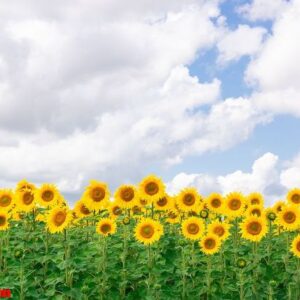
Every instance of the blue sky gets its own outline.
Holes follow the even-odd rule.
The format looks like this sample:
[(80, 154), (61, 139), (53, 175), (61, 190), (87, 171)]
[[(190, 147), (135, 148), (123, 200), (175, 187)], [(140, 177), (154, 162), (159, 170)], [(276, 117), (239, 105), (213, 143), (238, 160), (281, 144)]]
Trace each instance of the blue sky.
[(54, 6), (46, 2), (32, 3), (18, 2), (18, 6), (6, 1), (0, 4), (0, 145), (0, 186), (13, 187), (19, 179), (25, 178), (36, 183), (54, 182), (70, 201), (78, 198), (91, 178), (108, 182), (112, 191), (123, 182), (137, 183), (150, 172), (163, 177), (171, 194), (186, 186), (196, 186), (204, 195), (216, 189), (226, 194), (233, 189), (247, 193), (255, 190), (263, 193), (270, 203), (283, 196), (288, 190), (300, 184), (300, 141), (296, 138), (300, 128), (300, 69), (299, 22), (300, 0), (261, 0), (237, 1), (179, 0), (160, 2), (130, 0), (123, 4), (118, 1), (88, 1), (76, 0), (71, 3), (67, 1), (57, 1)]

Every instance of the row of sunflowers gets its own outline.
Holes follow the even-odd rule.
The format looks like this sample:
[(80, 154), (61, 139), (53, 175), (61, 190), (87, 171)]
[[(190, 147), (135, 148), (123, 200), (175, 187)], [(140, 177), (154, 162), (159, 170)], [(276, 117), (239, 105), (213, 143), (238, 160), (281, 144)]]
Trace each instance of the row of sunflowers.
[[(74, 207), (70, 208), (63, 196), (53, 184), (42, 184), (39, 188), (25, 180), (20, 181), (14, 190), (0, 188), (0, 268), (2, 272), (0, 279), (0, 288), (11, 288), (17, 299), (50, 299), (171, 299), (231, 299), (238, 296), (243, 299), (300, 299), (300, 189), (296, 188), (290, 190), (284, 199), (277, 201), (273, 207), (265, 208), (263, 195), (255, 192), (245, 196), (239, 192), (232, 192), (226, 195), (213, 193), (204, 197), (195, 188), (189, 187), (172, 196), (167, 194), (162, 180), (154, 175), (148, 175), (137, 185), (121, 185), (111, 196), (107, 183), (92, 180)], [(81, 262), (88, 264), (90, 260), (95, 260), (97, 267), (91, 270), (82, 270)], [(63, 278), (55, 283), (55, 275), (51, 271), (63, 271)], [(267, 280), (265, 289), (259, 279), (260, 276)], [(286, 271), (281, 277), (273, 274), (280, 271)], [(119, 256), (118, 262), (112, 262), (113, 256)], [(135, 259), (135, 255), (141, 257), (140, 263)], [(59, 256), (54, 265), (53, 256)], [(81, 255), (75, 249), (82, 249)], [(52, 280), (49, 285), (48, 274)], [(131, 278), (137, 272), (136, 278)], [(173, 260), (168, 262), (173, 255)]]

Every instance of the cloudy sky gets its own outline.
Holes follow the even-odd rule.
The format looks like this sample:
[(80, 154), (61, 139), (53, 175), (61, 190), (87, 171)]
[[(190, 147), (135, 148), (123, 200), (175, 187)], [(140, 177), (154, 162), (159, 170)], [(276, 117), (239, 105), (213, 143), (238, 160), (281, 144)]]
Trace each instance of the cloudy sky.
[(0, 187), (12, 187), (23, 177), (36, 183), (51, 182), (56, 184), (71, 202), (77, 199), (90, 179), (106, 180), (113, 191), (120, 183), (137, 183), (147, 174), (154, 173), (162, 177), (168, 184), (168, 190), (173, 193), (188, 185), (196, 186), (204, 196), (213, 191), (228, 192), (235, 189), (247, 193), (253, 190), (263, 192), (268, 204), (282, 197), (289, 188), (300, 186), (300, 0), (289, 1), (281, 0), (228, 1), (206, 0), (125, 0), (12, 0), (0, 2)]

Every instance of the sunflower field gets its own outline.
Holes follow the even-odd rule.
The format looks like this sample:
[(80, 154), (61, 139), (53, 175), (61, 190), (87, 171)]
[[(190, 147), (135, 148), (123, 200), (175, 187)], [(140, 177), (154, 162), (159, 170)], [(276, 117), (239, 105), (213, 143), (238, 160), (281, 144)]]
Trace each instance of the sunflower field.
[(112, 195), (106, 183), (92, 180), (74, 207), (70, 207), (54, 184), (43, 184), (39, 187), (25, 180), (20, 181), (14, 190), (0, 188), (0, 290), (10, 290), (12, 299), (93, 299), (164, 299), (222, 299), (300, 299), (300, 189), (296, 188), (289, 191), (285, 199), (280, 200), (272, 207), (265, 208), (263, 196), (255, 192), (245, 196), (239, 192), (232, 192), (226, 195), (213, 193), (204, 197), (194, 188), (185, 188), (176, 195), (171, 196), (166, 193), (164, 183), (156, 175), (149, 175), (137, 185), (121, 185)]

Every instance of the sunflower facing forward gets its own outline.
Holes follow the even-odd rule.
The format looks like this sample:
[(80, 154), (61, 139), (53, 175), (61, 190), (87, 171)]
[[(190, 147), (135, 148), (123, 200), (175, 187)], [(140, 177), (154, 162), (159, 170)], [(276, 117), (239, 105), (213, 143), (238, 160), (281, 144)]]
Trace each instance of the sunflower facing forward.
[(8, 229), (9, 227), (9, 220), (8, 222), (10, 215), (5, 211), (1, 211), (0, 214), (0, 231), (4, 231)]
[(74, 209), (74, 211), (77, 217), (81, 219), (82, 218), (89, 216), (92, 212), (87, 208), (83, 200), (80, 200), (76, 202)]
[(300, 258), (300, 234), (298, 234), (294, 239), (292, 242), (292, 245), (290, 250), (293, 254), (299, 258)]
[(180, 192), (176, 198), (176, 203), (180, 211), (186, 212), (193, 211), (197, 211), (199, 210), (201, 197), (198, 192), (195, 188), (185, 188)]
[(33, 210), (35, 206), (35, 201), (34, 194), (33, 190), (24, 188), (19, 190), (16, 193), (16, 202), (18, 210), (19, 211), (21, 211), (28, 212)]
[(57, 205), (59, 201), (59, 197), (60, 195), (55, 185), (51, 184), (42, 184), (40, 188), (35, 190), (35, 198), (39, 203), (41, 206), (46, 207), (52, 207)]
[(223, 212), (223, 208), (224, 202), (222, 195), (218, 193), (212, 193), (205, 199), (205, 203), (208, 209), (213, 212), (220, 214)]
[(253, 242), (257, 242), (259, 241), (266, 235), (267, 231), (267, 224), (265, 218), (263, 218), (255, 216), (248, 216), (240, 225), (242, 236), (242, 238), (246, 239)]
[(205, 229), (205, 225), (202, 219), (200, 219), (196, 217), (190, 217), (182, 222), (181, 228), (183, 236), (188, 239), (193, 240), (198, 240), (204, 235)]
[(203, 237), (199, 244), (203, 253), (210, 255), (217, 253), (219, 250), (221, 245), (221, 241), (219, 237), (217, 235), (213, 234), (207, 234), (207, 235)]
[(12, 190), (6, 189), (1, 189), (0, 192), (0, 210), (3, 211), (8, 211), (12, 209), (14, 205), (14, 194)]
[(281, 211), (278, 215), (278, 220), (280, 225), (285, 229), (289, 231), (292, 231), (298, 229), (300, 224), (300, 212), (298, 206), (294, 205), (287, 205), (283, 207)]
[(165, 186), (161, 179), (153, 175), (149, 175), (142, 180), (139, 185), (139, 192), (141, 199), (143, 199), (149, 204), (155, 201), (157, 201), (165, 196)]
[(231, 226), (227, 223), (223, 222), (223, 223), (219, 221), (216, 221), (208, 225), (208, 233), (214, 234), (218, 236), (220, 239), (222, 241), (227, 239), (230, 233), (229, 231), (230, 227)]
[(254, 205), (258, 205), (262, 207), (264, 204), (264, 199), (262, 195), (262, 194), (255, 192), (253, 193), (251, 193), (247, 196), (246, 201), (248, 206)]
[(62, 232), (69, 224), (72, 218), (71, 212), (65, 207), (64, 208), (56, 207), (51, 209), (47, 218), (47, 227), (50, 233)]
[(164, 197), (154, 202), (154, 205), (157, 210), (166, 211), (172, 209), (174, 206), (174, 199), (168, 195), (166, 194)]
[(116, 191), (114, 197), (117, 204), (122, 208), (131, 208), (135, 206), (138, 202), (137, 202), (139, 197), (138, 194), (138, 192), (135, 186), (133, 185), (121, 185)]
[(287, 195), (287, 199), (290, 204), (300, 205), (300, 190), (299, 188), (295, 188), (295, 189), (290, 190)]
[(101, 235), (106, 237), (115, 233), (117, 228), (116, 223), (112, 220), (108, 218), (104, 218), (99, 221), (96, 226), (96, 232), (100, 234)]
[(146, 245), (148, 245), (152, 244), (160, 239), (163, 234), (163, 227), (159, 222), (149, 218), (143, 218), (137, 225), (135, 228), (135, 238), (140, 242)]
[(235, 217), (242, 216), (242, 215), (244, 212), (245, 207), (245, 203), (244, 198), (242, 194), (238, 192), (233, 192), (229, 194), (226, 197), (224, 205), (224, 212), (227, 216), (231, 217)]

